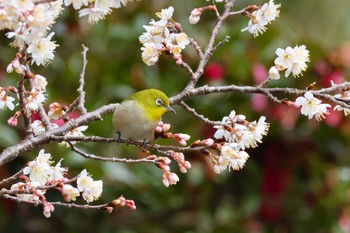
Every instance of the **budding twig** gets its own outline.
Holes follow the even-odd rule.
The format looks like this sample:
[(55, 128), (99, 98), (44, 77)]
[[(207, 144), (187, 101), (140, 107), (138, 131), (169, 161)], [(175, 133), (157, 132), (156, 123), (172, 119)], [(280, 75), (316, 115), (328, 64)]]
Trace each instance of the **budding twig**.
[(23, 173), (23, 169), (21, 169), (21, 170), (11, 176), (0, 181), (0, 186), (1, 186), (14, 180), (18, 179), (19, 176)]
[(50, 204), (54, 206), (59, 206), (71, 208), (86, 209), (102, 209), (102, 210), (111, 205), (108, 203), (97, 205), (86, 204), (84, 205), (72, 203), (54, 202), (45, 202), (45, 203), (39, 200), (38, 201), (34, 201), (24, 200), (15, 196), (7, 195), (9, 194), (4, 194), (4, 198), (19, 202), (30, 204), (35, 206), (39, 205)]
[(70, 142), (68, 142), (68, 143), (73, 151), (79, 154), (85, 158), (90, 159), (106, 162), (115, 162), (134, 163), (139, 163), (143, 162), (148, 163), (156, 163), (158, 162), (154, 159), (149, 159), (148, 157), (140, 159), (129, 159), (123, 158), (109, 157), (105, 157), (97, 156), (93, 154), (89, 154), (81, 150), (74, 145)]
[(192, 108), (189, 106), (183, 101), (182, 101), (178, 104), (181, 106), (188, 112), (192, 114), (199, 119), (204, 122), (211, 125), (219, 125), (222, 123), (219, 121), (212, 121), (205, 117), (204, 115), (198, 114), (194, 108)]

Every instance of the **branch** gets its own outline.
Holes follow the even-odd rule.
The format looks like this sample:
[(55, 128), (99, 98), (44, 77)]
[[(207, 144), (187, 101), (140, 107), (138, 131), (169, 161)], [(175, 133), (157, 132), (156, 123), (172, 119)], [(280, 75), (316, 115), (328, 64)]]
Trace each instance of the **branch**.
[(86, 204), (84, 205), (72, 203), (54, 202), (50, 202), (34, 201), (24, 200), (14, 196), (12, 196), (8, 194), (4, 194), (4, 198), (9, 199), (14, 201), (19, 202), (30, 204), (35, 206), (39, 205), (43, 205), (46, 203), (56, 206), (61, 206), (70, 208), (87, 209), (104, 209), (107, 207), (112, 206), (110, 205), (112, 204), (108, 203), (97, 205)]
[(17, 84), (18, 96), (18, 103), (21, 114), (22, 113), (26, 137), (28, 137), (32, 136), (32, 131), (30, 125), (30, 115), (25, 106), (25, 88), (24, 86), (25, 74), (21, 74)]
[[(166, 151), (170, 150), (179, 152), (194, 151), (199, 151), (203, 149), (207, 149), (209, 147), (199, 147), (183, 146), (165, 145), (161, 145), (157, 144), (147, 143), (131, 140), (125, 139), (119, 139), (118, 142), (116, 138), (107, 138), (96, 136), (82, 136), (84, 137), (76, 136), (60, 136), (52, 135), (50, 138), (51, 141), (62, 142), (96, 142), (101, 143), (99, 142), (110, 143), (121, 143), (123, 144), (135, 146), (141, 148), (145, 150), (154, 150), (159, 152), (162, 151)], [(125, 162), (124, 159), (120, 159), (120, 161), (114, 161), (117, 162)], [(100, 157), (103, 158), (102, 161), (106, 157)]]
[(181, 62), (179, 65), (185, 69), (190, 76), (191, 77), (195, 76), (194, 75), (194, 73), (190, 66), (186, 63), (182, 61)]
[(0, 166), (15, 159), (19, 154), (31, 151), (37, 147), (41, 145), (50, 143), (52, 140), (51, 135), (61, 136), (73, 129), (79, 126), (87, 124), (94, 121), (101, 120), (103, 114), (112, 113), (115, 109), (118, 104), (110, 104), (101, 107), (91, 112), (82, 115), (75, 119), (71, 119), (61, 126), (61, 127), (49, 130), (42, 134), (32, 138), (25, 139), (17, 144), (7, 148), (3, 150), (0, 154)]
[[(294, 88), (265, 88), (258, 86), (259, 87), (249, 86), (238, 86), (234, 85), (220, 86), (209, 86), (205, 85), (200, 87), (189, 90), (185, 92), (184, 91), (168, 99), (171, 104), (179, 104), (183, 101), (189, 97), (194, 96), (201, 95), (205, 95), (213, 93), (229, 92), (250, 93), (258, 93), (267, 95), (270, 98), (277, 102), (281, 101), (276, 98), (271, 94), (283, 94), (299, 96), (305, 93), (307, 90), (300, 89)], [(314, 96), (330, 102), (337, 105), (344, 107), (350, 108), (350, 105), (344, 100), (334, 98), (331, 94), (326, 94), (337, 90), (341, 87), (343, 89), (350, 86), (350, 82), (346, 82), (334, 87), (317, 90), (310, 90), (310, 92), (314, 94)]]

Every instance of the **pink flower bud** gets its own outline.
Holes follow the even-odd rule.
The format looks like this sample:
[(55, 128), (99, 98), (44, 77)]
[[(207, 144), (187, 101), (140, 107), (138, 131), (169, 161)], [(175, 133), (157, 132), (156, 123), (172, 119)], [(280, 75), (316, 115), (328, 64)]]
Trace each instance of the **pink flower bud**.
[(165, 187), (169, 187), (169, 182), (166, 176), (165, 175), (164, 173), (162, 177), (162, 182)]
[(126, 199), (122, 196), (118, 198), (117, 201), (119, 201), (119, 205), (121, 206), (125, 206), (126, 204)]
[(51, 212), (55, 211), (54, 210), (54, 206), (53, 205), (46, 202), (44, 202), (43, 207), (43, 213), (46, 218), (49, 218), (51, 216)]
[(200, 8), (196, 8), (192, 10), (190, 15), (189, 17), (189, 21), (191, 24), (195, 24), (198, 23), (199, 19), (200, 21), (200, 17), (202, 13), (202, 9)]
[(17, 122), (17, 117), (15, 116), (13, 116), (9, 118), (7, 122), (10, 126), (14, 127), (17, 126), (18, 120)]
[(180, 166), (179, 169), (181, 173), (187, 173), (187, 169), (183, 166)]
[(171, 126), (170, 124), (164, 124), (162, 127), (163, 131), (165, 132), (169, 130)]
[(21, 67), (21, 65), (19, 61), (19, 59), (15, 59), (12, 61), (12, 65), (14, 69), (17, 69)]
[(202, 144), (205, 146), (212, 146), (214, 144), (214, 140), (210, 138), (206, 139), (205, 139), (201, 141), (201, 145)]
[(14, 69), (12, 63), (11, 63), (7, 66), (6, 71), (8, 73), (12, 73)]
[(132, 200), (127, 200), (126, 205), (130, 210), (136, 210), (136, 206), (134, 201)]
[(184, 166), (186, 169), (190, 169), (191, 167), (191, 165), (189, 161), (185, 161)]
[(157, 133), (161, 133), (163, 131), (162, 127), (158, 126), (157, 126), (155, 130)]
[(179, 180), (179, 178), (176, 173), (169, 173), (168, 178), (170, 186), (171, 185), (176, 184)]

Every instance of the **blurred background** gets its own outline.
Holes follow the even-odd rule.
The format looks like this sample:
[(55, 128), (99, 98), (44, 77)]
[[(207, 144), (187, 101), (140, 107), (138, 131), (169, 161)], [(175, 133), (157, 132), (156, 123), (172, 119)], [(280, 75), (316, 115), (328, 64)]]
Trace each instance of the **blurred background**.
[[(227, 172), (217, 175), (213, 172), (210, 162), (199, 154), (186, 154), (186, 158), (192, 163), (192, 169), (186, 174), (181, 176), (176, 165), (171, 168), (180, 176), (180, 183), (165, 189), (161, 181), (161, 171), (152, 164), (131, 164), (105, 163), (86, 159), (54, 143), (43, 147), (53, 155), (56, 162), (63, 158), (62, 166), (69, 167), (69, 176), (74, 176), (85, 168), (97, 179), (104, 180), (104, 193), (98, 203), (108, 202), (122, 195), (136, 201), (137, 211), (131, 211), (126, 208), (116, 208), (110, 215), (102, 211), (69, 209), (57, 206), (49, 220), (42, 215), (42, 208), (0, 199), (0, 232), (68, 232), (165, 233), (169, 232), (180, 233), (272, 232), (276, 233), (297, 232), (350, 232), (350, 121), (339, 112), (331, 112), (323, 122), (310, 121), (297, 110), (273, 103), (261, 95), (228, 93), (189, 98), (187, 103), (212, 120), (220, 120), (233, 109), (253, 121), (264, 115), (271, 124), (269, 133), (258, 148), (247, 150), (251, 157), (241, 171)], [(185, 32), (204, 48), (215, 20), (214, 14), (205, 11), (198, 25), (191, 25), (187, 22), (192, 8), (206, 5), (207, 1), (145, 1), (131, 2), (125, 7), (114, 11), (105, 20), (93, 25), (87, 25), (86, 18), (78, 19), (78, 13), (71, 8), (65, 10), (54, 27), (55, 39), (59, 45), (54, 61), (46, 68), (33, 66), (33, 71), (46, 77), (49, 83), (47, 90), (47, 105), (55, 101), (69, 105), (77, 96), (78, 80), (82, 65), (82, 44), (90, 48), (87, 55), (89, 61), (86, 72), (86, 104), (89, 111), (106, 104), (118, 102), (133, 92), (147, 88), (159, 88), (171, 96), (182, 90), (189, 78), (186, 72), (175, 64), (170, 56), (162, 55), (158, 63), (150, 67), (142, 63), (138, 37), (155, 13), (171, 5), (175, 7), (174, 20), (180, 22)], [(229, 35), (232, 39), (220, 48), (211, 59), (199, 84), (218, 85), (226, 84), (255, 85), (267, 77), (267, 71), (273, 63), (276, 48), (305, 44), (311, 53), (309, 67), (303, 77), (282, 79), (272, 82), (271, 86), (304, 88), (315, 81), (317, 88), (330, 87), (330, 79), (337, 83), (349, 80), (350, 62), (350, 2), (346, 0), (275, 0), (282, 5), (280, 17), (268, 27), (267, 32), (256, 38), (247, 32), (240, 32), (247, 25), (249, 18), (242, 16), (234, 16), (225, 23), (219, 34), (219, 40)], [(175, 105), (177, 114), (166, 114), (163, 120), (172, 125), (171, 131), (191, 134), (193, 140), (213, 137), (214, 130)], [(136, 158), (144, 156), (140, 151), (130, 146), (112, 144), (80, 143), (79, 148), (101, 156)], [(2, 32), (0, 36), (0, 86), (16, 85), (17, 75), (5, 73), (7, 64), (13, 59), (16, 51), (8, 46), (10, 42)], [(4, 111), (0, 115), (0, 149), (5, 148), (21, 140), (23, 135), (21, 124), (13, 129), (5, 123), (14, 112)], [(91, 123), (85, 134), (114, 138), (114, 131), (111, 126), (111, 115), (105, 115), (103, 121)], [(0, 177), (4, 178), (16, 172), (37, 155), (38, 150), (20, 157), (13, 162), (0, 168)], [(191, 47), (187, 46), (183, 59), (194, 69), (199, 58)], [(263, 1), (238, 1), (234, 10), (239, 10), (250, 4), (263, 4)], [(48, 200), (62, 200), (58, 192), (51, 191), (47, 194)]]

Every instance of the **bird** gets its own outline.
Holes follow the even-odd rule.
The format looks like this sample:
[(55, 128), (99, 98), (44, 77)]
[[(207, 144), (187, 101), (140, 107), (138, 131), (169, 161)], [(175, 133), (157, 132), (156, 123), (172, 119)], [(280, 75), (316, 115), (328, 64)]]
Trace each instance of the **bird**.
[(170, 103), (168, 98), (165, 93), (157, 89), (146, 89), (132, 94), (119, 104), (116, 108), (113, 114), (112, 122), (117, 134), (117, 141), (123, 138), (137, 141), (148, 142), (155, 140), (155, 130), (159, 121), (164, 114), (169, 111), (176, 113), (174, 109), (170, 107)]

